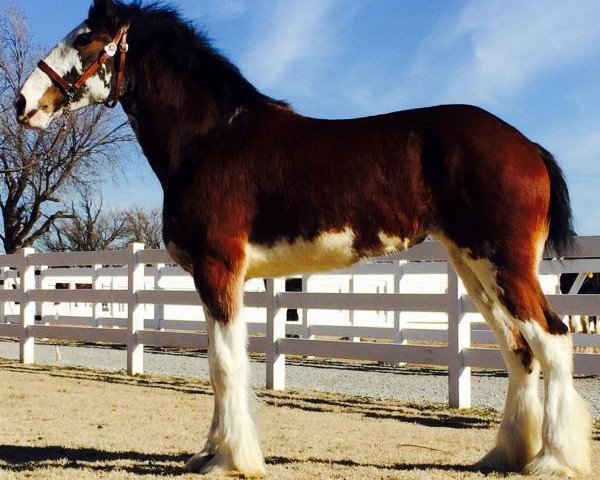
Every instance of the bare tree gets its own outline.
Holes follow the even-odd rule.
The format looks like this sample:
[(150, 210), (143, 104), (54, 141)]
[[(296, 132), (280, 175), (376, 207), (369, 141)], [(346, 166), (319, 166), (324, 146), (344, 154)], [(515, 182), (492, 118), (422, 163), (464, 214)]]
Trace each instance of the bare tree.
[(120, 248), (125, 240), (125, 220), (123, 214), (102, 212), (103, 203), (102, 198), (98, 196), (95, 201), (92, 191), (85, 187), (79, 192), (80, 197), (77, 205), (71, 203), (71, 211), (68, 217), (59, 220), (53, 225), (51, 230), (39, 239), (38, 244), (43, 250), (52, 251), (87, 251), (110, 250)]
[(162, 215), (159, 208), (155, 208), (147, 210), (140, 206), (135, 206), (122, 212), (121, 214), (124, 221), (124, 236), (127, 243), (138, 242), (144, 243), (147, 248), (162, 248), (163, 244), (162, 239)]
[(65, 117), (64, 122), (53, 122), (48, 129), (42, 132), (33, 132), (25, 129), (16, 122), (13, 101), (22, 83), (40, 55), (40, 49), (32, 45), (22, 13), (14, 9), (7, 9), (0, 17), (0, 211), (2, 215), (2, 229), (0, 236), (6, 253), (12, 253), (23, 246), (29, 246), (50, 231), (57, 221), (69, 215), (68, 208), (63, 202), (64, 193), (70, 188), (91, 186), (98, 183), (99, 173), (109, 165), (116, 166), (117, 151), (123, 144), (131, 141), (132, 135), (125, 121), (117, 124), (104, 108), (87, 109), (73, 113)]

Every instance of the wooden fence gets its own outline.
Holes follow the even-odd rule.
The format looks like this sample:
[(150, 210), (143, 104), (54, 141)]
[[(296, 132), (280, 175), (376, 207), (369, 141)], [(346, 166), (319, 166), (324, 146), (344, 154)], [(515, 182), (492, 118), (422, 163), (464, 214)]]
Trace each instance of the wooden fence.
[[(267, 388), (285, 389), (285, 356), (290, 355), (448, 366), (449, 405), (468, 408), (471, 403), (471, 367), (503, 369), (503, 364), (499, 350), (476, 345), (495, 342), (488, 329), (478, 328), (472, 332), (471, 318), (476, 309), (461, 287), (459, 279), (447, 262), (446, 252), (438, 242), (427, 242), (388, 259), (385, 263), (361, 264), (352, 269), (333, 273), (365, 274), (394, 273), (392, 293), (349, 293), (285, 292), (285, 279), (267, 279), (265, 291), (245, 292), (245, 306), (266, 310), (266, 323), (250, 325), (249, 350), (266, 354)], [(0, 336), (19, 338), (21, 363), (34, 363), (36, 338), (120, 344), (127, 345), (127, 373), (133, 374), (143, 373), (144, 346), (207, 349), (207, 334), (201, 330), (204, 324), (196, 324), (197, 331), (163, 329), (160, 324), (148, 325), (144, 315), (144, 304), (200, 306), (199, 296), (193, 291), (145, 289), (145, 270), (174, 263), (165, 250), (145, 250), (141, 244), (131, 244), (127, 250), (104, 252), (37, 253), (32, 249), (25, 249), (18, 254), (0, 256), (0, 268), (4, 275), (19, 278), (11, 286), (5, 281), (0, 289)], [(62, 302), (85, 302), (93, 305), (93, 317), (97, 317), (102, 304), (127, 304), (127, 318), (123, 325), (98, 326), (98, 317), (89, 325), (73, 325), (61, 317), (50, 323), (36, 316), (44, 304), (57, 304)], [(300, 309), (301, 313), (313, 309), (361, 311), (394, 311), (392, 325), (311, 325), (305, 321), (293, 323), (286, 322), (286, 309)], [(587, 272), (600, 270), (600, 237), (578, 237), (576, 257), (561, 260), (545, 259), (539, 273), (555, 275), (565, 272), (579, 272), (581, 281)], [(38, 275), (44, 268), (57, 269), (61, 267), (92, 269), (93, 289), (81, 290), (61, 290), (41, 288)], [(398, 293), (399, 277), (408, 267), (414, 271), (447, 272), (447, 290), (443, 293)], [(600, 295), (569, 295), (549, 294), (548, 298), (559, 315), (600, 313)], [(440, 330), (404, 328), (400, 316), (401, 312), (446, 312), (447, 328)], [(97, 288), (101, 272), (116, 266), (127, 269), (127, 288), (104, 290)], [(575, 356), (575, 371), (581, 374), (600, 374), (600, 354), (578, 352)], [(600, 348), (600, 336), (574, 334), (575, 345)], [(322, 337), (368, 337), (385, 339), (379, 342), (357, 342)], [(18, 319), (12, 321), (5, 313), (7, 304), (18, 304)], [(432, 341), (429, 345), (408, 343), (413, 340)]]

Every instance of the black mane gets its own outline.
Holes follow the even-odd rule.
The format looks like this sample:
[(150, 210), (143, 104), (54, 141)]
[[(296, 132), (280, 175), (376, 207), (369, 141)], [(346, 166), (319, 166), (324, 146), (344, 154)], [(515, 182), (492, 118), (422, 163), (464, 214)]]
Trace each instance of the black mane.
[(131, 24), (129, 41), (132, 51), (143, 52), (145, 58), (166, 58), (178, 73), (187, 75), (201, 83), (212, 92), (221, 112), (230, 113), (241, 107), (252, 108), (268, 103), (288, 108), (287, 103), (270, 97), (261, 93), (244, 77), (238, 68), (212, 46), (206, 34), (200, 30), (191, 22), (183, 20), (177, 9), (159, 2), (146, 5), (140, 0), (127, 4), (115, 0), (110, 12), (101, 12), (94, 5), (89, 9), (88, 22), (91, 28), (102, 25), (114, 32), (127, 22)]

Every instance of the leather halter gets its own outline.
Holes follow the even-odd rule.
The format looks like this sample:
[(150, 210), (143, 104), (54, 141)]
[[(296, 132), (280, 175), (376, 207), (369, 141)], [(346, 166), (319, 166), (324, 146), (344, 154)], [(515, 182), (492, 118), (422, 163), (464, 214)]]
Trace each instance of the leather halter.
[(115, 56), (118, 50), (120, 52), (118, 60), (116, 63), (116, 77), (114, 90), (112, 94), (112, 101), (109, 97), (105, 103), (106, 107), (114, 108), (120, 99), (126, 56), (128, 50), (127, 37), (129, 25), (120, 28), (111, 42), (105, 46), (102, 52), (99, 56), (81, 75), (74, 83), (70, 83), (61, 76), (43, 60), (38, 61), (38, 68), (48, 75), (55, 85), (62, 91), (66, 98), (66, 106), (68, 106), (77, 92), (80, 91), (84, 83), (104, 64), (111, 58)]

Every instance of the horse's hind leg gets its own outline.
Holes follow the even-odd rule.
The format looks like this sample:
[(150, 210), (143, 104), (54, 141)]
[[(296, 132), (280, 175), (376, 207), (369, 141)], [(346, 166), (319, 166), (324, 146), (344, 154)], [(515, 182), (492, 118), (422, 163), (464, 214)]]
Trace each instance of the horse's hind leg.
[(578, 331), (577, 323), (576, 323), (574, 315), (568, 315), (568, 321), (569, 329), (571, 333), (577, 333)]
[[(541, 366), (544, 375), (545, 389), (544, 414), (542, 430), (542, 446), (536, 457), (526, 465), (525, 471), (532, 474), (571, 476), (589, 472), (591, 468), (591, 416), (587, 406), (575, 390), (573, 380), (572, 342), (566, 326), (549, 307), (537, 279), (537, 268), (542, 249), (532, 246), (528, 249), (523, 243), (518, 251), (509, 247), (499, 246), (491, 259), (476, 260), (478, 265), (477, 274), (493, 304), (497, 304), (509, 320), (513, 328), (519, 331)], [(531, 397), (524, 397), (525, 402), (531, 402)]]
[(581, 314), (580, 319), (581, 332), (585, 334), (589, 333), (590, 329), (589, 331), (590, 317), (587, 315), (582, 315)]
[(587, 405), (575, 390), (573, 380), (573, 352), (572, 339), (565, 325), (549, 307), (543, 296), (535, 309), (520, 302), (528, 287), (524, 285), (515, 284), (514, 280), (505, 280), (499, 283), (512, 293), (514, 300), (507, 302), (507, 309), (539, 360), (543, 370), (545, 386), (544, 420), (542, 433), (543, 447), (537, 458), (530, 462), (525, 471), (531, 474), (548, 475), (562, 474), (568, 476), (589, 473), (591, 469), (591, 435), (592, 419)]
[(542, 443), (541, 439), (543, 411), (538, 395), (539, 377), (539, 364), (518, 330), (510, 322), (493, 295), (488, 294), (487, 290), (493, 288), (494, 278), (489, 274), (488, 261), (472, 260), (467, 250), (457, 248), (453, 243), (443, 239), (448, 249), (453, 265), (460, 276), (471, 298), (495, 334), (508, 371), (509, 383), (503, 418), (498, 433), (495, 447), (484, 456), (475, 466), (482, 471), (520, 471), (533, 459), (540, 450)]
[(205, 307), (209, 340), (209, 362), (212, 386), (214, 393), (214, 414), (207, 441), (203, 449), (189, 460), (186, 466), (190, 470), (202, 473), (236, 471), (251, 477), (264, 476), (265, 466), (254, 423), (250, 413), (250, 396), (248, 383), (249, 363), (246, 350), (247, 340), (246, 324), (241, 316), (243, 301), (243, 281), (244, 277), (243, 254), (238, 258), (231, 258), (231, 253), (221, 259), (213, 256), (197, 261), (194, 266), (194, 278)]

